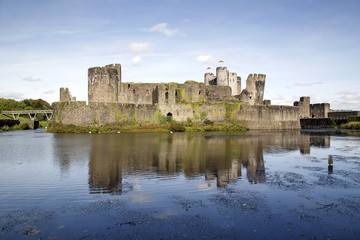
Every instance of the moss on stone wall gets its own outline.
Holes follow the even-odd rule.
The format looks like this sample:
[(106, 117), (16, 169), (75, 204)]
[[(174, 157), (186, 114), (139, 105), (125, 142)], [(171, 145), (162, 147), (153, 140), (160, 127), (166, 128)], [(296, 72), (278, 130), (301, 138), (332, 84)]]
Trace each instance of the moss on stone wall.
[(98, 121), (97, 116), (93, 116), (92, 119), (91, 125), (98, 125)]
[(200, 83), (193, 80), (188, 80), (183, 84), (196, 84), (199, 88), (199, 85)]
[(166, 117), (167, 116), (164, 116), (158, 109), (156, 112), (155, 110), (154, 117), (154, 123), (159, 124), (165, 124), (167, 122)]
[(128, 123), (129, 115), (128, 114), (124, 114), (123, 117), (125, 123)]
[(207, 119), (207, 112), (201, 111), (200, 114), (200, 120), (203, 121), (206, 119)]
[(116, 122), (119, 122), (121, 119), (121, 111), (119, 110), (117, 110), (115, 114), (115, 118)]
[(134, 108), (132, 120), (135, 125), (137, 122), (137, 117), (136, 106), (134, 106)]
[(225, 120), (228, 121), (236, 121), (234, 120), (238, 119), (237, 112), (240, 111), (241, 105), (241, 103), (233, 103), (223, 102), (220, 104), (222, 104), (225, 110)]

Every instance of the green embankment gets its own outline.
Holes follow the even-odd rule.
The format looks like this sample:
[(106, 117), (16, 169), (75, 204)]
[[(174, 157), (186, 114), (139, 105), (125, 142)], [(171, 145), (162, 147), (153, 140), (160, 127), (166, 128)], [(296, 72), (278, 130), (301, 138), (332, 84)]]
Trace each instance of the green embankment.
[(0, 119), (12, 119), (12, 117), (8, 116), (9, 115), (0, 114)]
[(207, 123), (197, 124), (177, 122), (169, 122), (171, 123), (159, 124), (148, 124), (126, 125), (115, 125), (93, 126), (81, 126), (69, 125), (57, 124), (49, 126), (47, 131), (55, 133), (105, 133), (128, 132), (200, 132), (211, 131), (234, 132), (243, 132), (249, 130), (242, 126), (232, 123), (205, 124)]
[(355, 122), (351, 122), (344, 124), (342, 124), (341, 123), (340, 128), (345, 129), (347, 129), (360, 130), (360, 122), (354, 121)]

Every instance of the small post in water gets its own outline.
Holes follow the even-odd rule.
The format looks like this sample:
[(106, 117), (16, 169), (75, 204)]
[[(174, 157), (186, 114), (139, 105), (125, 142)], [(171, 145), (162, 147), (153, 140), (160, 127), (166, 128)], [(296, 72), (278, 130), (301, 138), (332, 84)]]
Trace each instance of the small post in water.
[(333, 173), (333, 159), (332, 155), (329, 155), (328, 160), (328, 173), (331, 174)]

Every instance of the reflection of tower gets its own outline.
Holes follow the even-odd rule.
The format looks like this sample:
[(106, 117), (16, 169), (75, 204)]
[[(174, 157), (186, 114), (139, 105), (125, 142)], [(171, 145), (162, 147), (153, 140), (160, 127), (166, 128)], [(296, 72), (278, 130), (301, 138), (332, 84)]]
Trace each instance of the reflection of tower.
[(248, 181), (252, 183), (262, 183), (266, 181), (263, 155), (263, 151), (262, 138), (256, 138), (251, 138), (243, 139), (243, 144), (241, 144), (241, 158), (243, 166), (246, 167)]
[(303, 154), (310, 154), (310, 135), (301, 135), (300, 142), (300, 153)]
[(217, 177), (217, 186), (220, 187), (225, 187), (231, 182), (237, 182), (239, 172), (241, 176), (241, 172), (239, 170), (239, 165), (238, 161), (234, 160), (232, 160), (231, 164), (228, 169), (222, 170), (218, 170), (216, 175)]
[(111, 135), (107, 136), (103, 135), (97, 135), (93, 140), (92, 146), (93, 146), (90, 157), (89, 168), (89, 181), (90, 193), (110, 193), (121, 194), (122, 190), (122, 163), (120, 155), (121, 151), (112, 141)]
[(247, 173), (248, 181), (252, 183), (261, 183), (265, 182), (266, 178), (265, 177), (265, 173), (264, 162), (261, 155), (261, 159), (256, 157), (250, 157), (249, 160), (249, 164), (247, 167)]
[(178, 150), (176, 147), (176, 143), (174, 143), (172, 138), (169, 138), (168, 141), (162, 141), (160, 145), (159, 144), (159, 149), (158, 153), (153, 156), (158, 158), (157, 159), (157, 163), (158, 171), (162, 173), (175, 173), (177, 172), (176, 165), (176, 157)]
[(237, 181), (238, 177), (241, 176), (241, 171), (239, 161), (238, 162), (239, 151), (237, 138), (221, 137), (206, 137), (206, 143), (204, 151), (205, 175), (205, 180), (212, 180), (216, 179), (217, 185), (219, 187), (225, 187), (231, 182)]
[(318, 147), (322, 147), (326, 148), (330, 147), (330, 136), (316, 135), (311, 135), (310, 137), (311, 145)]

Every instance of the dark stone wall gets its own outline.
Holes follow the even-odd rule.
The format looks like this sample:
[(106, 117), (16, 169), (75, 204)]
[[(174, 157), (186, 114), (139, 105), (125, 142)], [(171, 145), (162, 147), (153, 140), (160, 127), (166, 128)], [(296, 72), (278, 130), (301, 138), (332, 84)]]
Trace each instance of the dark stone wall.
[(302, 129), (314, 129), (329, 128), (333, 127), (329, 118), (310, 118), (306, 119), (300, 119), (300, 124)]

